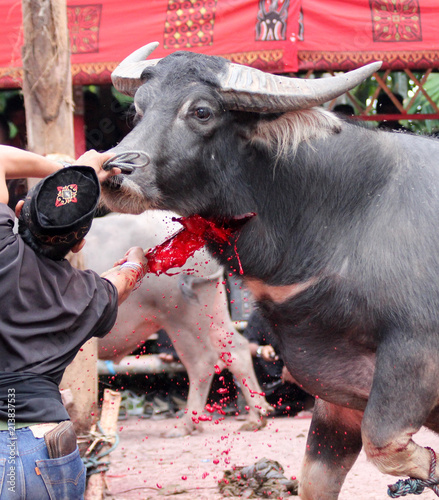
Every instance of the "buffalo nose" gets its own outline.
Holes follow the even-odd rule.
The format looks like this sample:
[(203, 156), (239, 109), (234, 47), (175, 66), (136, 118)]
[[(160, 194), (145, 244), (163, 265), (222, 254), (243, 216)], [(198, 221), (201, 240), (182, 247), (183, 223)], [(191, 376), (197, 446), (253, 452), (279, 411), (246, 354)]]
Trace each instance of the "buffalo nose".
[(146, 167), (150, 163), (150, 159), (148, 155), (142, 151), (127, 151), (122, 153), (117, 154), (105, 162), (104, 161), (103, 168), (105, 170), (110, 170), (113, 168), (119, 168), (123, 174), (128, 175), (132, 173), (136, 169)]

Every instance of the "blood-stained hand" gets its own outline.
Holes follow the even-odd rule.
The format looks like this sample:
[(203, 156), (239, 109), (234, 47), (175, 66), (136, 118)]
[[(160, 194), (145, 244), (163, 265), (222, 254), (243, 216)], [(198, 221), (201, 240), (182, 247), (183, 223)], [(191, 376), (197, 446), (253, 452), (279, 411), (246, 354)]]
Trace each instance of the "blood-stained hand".
[(132, 247), (127, 251), (123, 257), (114, 263), (114, 267), (119, 266), (126, 262), (132, 262), (140, 264), (146, 268), (147, 262), (144, 251), (141, 247), (137, 246), (136, 247)]

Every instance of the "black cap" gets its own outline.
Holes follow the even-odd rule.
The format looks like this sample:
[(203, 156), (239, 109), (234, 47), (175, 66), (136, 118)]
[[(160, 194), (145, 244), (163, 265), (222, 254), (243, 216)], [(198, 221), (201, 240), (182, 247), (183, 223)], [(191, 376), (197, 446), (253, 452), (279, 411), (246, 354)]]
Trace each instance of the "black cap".
[(28, 228), (36, 240), (42, 244), (70, 248), (82, 239), (88, 232), (91, 226), (100, 195), (100, 186), (96, 172), (93, 168), (86, 166), (80, 166), (74, 165), (60, 170), (43, 179), (28, 192), (19, 218)]

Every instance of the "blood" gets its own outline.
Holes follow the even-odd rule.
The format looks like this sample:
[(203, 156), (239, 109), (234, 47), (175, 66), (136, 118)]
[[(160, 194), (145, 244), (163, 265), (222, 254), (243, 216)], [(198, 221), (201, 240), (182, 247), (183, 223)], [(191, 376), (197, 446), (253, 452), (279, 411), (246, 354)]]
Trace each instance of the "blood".
[[(211, 241), (222, 244), (229, 243), (230, 238), (237, 230), (241, 229), (244, 224), (256, 214), (251, 213), (240, 216), (231, 218), (221, 223), (206, 219), (197, 214), (188, 217), (172, 218), (184, 227), (162, 243), (149, 250), (146, 254), (148, 265), (147, 272), (158, 274), (166, 273), (172, 268), (182, 267), (186, 263), (187, 259), (204, 246), (206, 242)], [(241, 274), (243, 273), (242, 268), (235, 244), (234, 248), (239, 264)]]
[(255, 395), (255, 394), (259, 395), (263, 397), (265, 397), (266, 394), (263, 392), (258, 392), (251, 389), (250, 388), (247, 383), (245, 378), (242, 379), (242, 384), (250, 391), (251, 395)]

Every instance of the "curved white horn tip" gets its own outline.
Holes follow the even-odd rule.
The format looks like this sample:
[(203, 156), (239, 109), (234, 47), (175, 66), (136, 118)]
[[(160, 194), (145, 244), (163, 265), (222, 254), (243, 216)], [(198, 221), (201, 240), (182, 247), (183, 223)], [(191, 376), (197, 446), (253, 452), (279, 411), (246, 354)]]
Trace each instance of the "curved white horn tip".
[(377, 62), (370, 63), (366, 65), (359, 67), (357, 70), (363, 71), (364, 73), (368, 73), (369, 75), (370, 76), (381, 68), (383, 61), (375, 61)]
[(345, 74), (346, 78), (349, 80), (356, 81), (357, 79), (364, 80), (369, 77), (374, 73), (379, 70), (382, 64), (382, 61), (378, 61), (360, 67)]
[(147, 44), (136, 50), (126, 57), (123, 61), (123, 63), (134, 62), (138, 62), (144, 60), (146, 60), (149, 55), (159, 46), (159, 42), (152, 42), (148, 44)]
[(154, 51), (160, 44), (159, 42), (155, 41), (156, 42), (152, 42), (149, 44), (147, 45), (151, 46), (151, 49), (152, 47)]
[(372, 63), (371, 63), (368, 65), (373, 72), (374, 72), (378, 71), (381, 67), (383, 63), (383, 61), (377, 61)]

